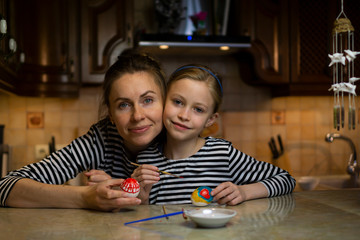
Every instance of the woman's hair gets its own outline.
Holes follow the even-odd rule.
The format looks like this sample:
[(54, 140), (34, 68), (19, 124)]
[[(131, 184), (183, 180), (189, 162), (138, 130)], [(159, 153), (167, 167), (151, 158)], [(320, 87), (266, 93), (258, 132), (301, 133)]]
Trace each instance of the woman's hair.
[[(133, 52), (126, 49), (118, 58), (118, 60), (107, 70), (102, 87), (103, 91), (102, 96), (102, 101), (99, 110), (99, 118), (102, 119), (108, 117), (108, 110), (110, 105), (109, 98), (112, 87), (114, 82), (126, 74), (131, 74), (139, 72), (146, 72), (150, 74), (154, 77), (155, 84), (160, 88), (162, 100), (165, 101), (166, 91), (166, 86), (165, 75), (163, 71), (159, 62), (152, 57), (146, 54), (142, 53)], [(128, 83), (131, 84), (131, 82)]]
[(201, 81), (206, 82), (209, 88), (210, 93), (214, 101), (214, 113), (218, 111), (222, 102), (223, 92), (222, 86), (222, 82), (218, 75), (212, 70), (208, 67), (203, 65), (197, 64), (190, 64), (180, 67), (172, 73), (167, 84), (167, 89), (170, 89), (171, 85), (175, 82), (182, 79), (189, 79), (197, 81)]

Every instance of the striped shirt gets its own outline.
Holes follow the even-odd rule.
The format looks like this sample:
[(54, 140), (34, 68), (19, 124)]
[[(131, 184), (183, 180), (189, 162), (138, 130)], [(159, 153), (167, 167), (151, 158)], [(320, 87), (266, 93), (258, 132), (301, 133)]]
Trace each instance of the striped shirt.
[(17, 181), (23, 178), (29, 178), (43, 183), (52, 184), (62, 184), (75, 177), (82, 172), (91, 169), (97, 169), (102, 170), (114, 178), (128, 178), (136, 167), (130, 164), (126, 156), (122, 138), (119, 134), (115, 126), (111, 124), (109, 120), (105, 119), (93, 125), (87, 133), (71, 142), (68, 146), (54, 153), (40, 161), (23, 167), (10, 173), (0, 180), (0, 206), (6, 206), (6, 200), (12, 188)]
[(234, 148), (231, 143), (226, 140), (208, 137), (203, 147), (195, 154), (185, 159), (175, 160), (167, 159), (161, 152), (157, 146), (152, 146), (138, 154), (137, 160), (139, 164), (148, 164), (156, 166), (161, 170), (181, 176), (183, 178), (178, 178), (168, 175), (161, 175), (160, 181), (153, 185), (150, 193), (149, 200), (150, 204), (191, 204), (191, 194), (197, 187), (204, 186), (214, 188), (223, 182), (231, 182), (237, 185), (241, 185), (259, 182), (265, 185), (268, 191), (268, 197), (277, 196), (287, 194), (292, 192), (295, 186), (295, 180), (288, 172), (269, 163), (257, 160)]

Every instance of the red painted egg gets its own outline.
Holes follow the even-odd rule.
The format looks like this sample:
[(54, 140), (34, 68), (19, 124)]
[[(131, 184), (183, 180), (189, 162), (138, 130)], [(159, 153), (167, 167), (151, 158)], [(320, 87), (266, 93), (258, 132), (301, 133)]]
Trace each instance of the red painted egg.
[(140, 186), (137, 180), (136, 180), (132, 178), (128, 178), (122, 182), (121, 186), (120, 186), (123, 191), (127, 192), (130, 197), (137, 197), (140, 191)]

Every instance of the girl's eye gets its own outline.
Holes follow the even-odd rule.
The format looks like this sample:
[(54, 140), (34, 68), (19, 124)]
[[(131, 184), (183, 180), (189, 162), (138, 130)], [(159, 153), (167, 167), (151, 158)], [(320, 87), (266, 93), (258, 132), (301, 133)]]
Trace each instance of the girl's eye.
[(174, 99), (173, 102), (175, 105), (183, 105), (181, 101), (177, 99)]
[(204, 109), (197, 107), (195, 107), (194, 110), (198, 113), (203, 113), (204, 111)]

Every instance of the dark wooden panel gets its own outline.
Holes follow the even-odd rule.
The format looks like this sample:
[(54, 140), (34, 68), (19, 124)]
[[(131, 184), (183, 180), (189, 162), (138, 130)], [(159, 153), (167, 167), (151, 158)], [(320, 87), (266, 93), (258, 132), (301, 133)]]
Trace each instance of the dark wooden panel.
[(103, 77), (106, 71), (112, 63), (111, 56), (116, 55), (119, 51), (119, 46), (123, 44), (120, 48), (124, 49), (132, 46), (132, 18), (133, 14), (132, 1), (118, 0), (82, 0), (82, 39), (81, 43), (82, 47), (82, 83), (100, 83), (103, 81)]
[[(77, 0), (11, 0), (11, 7), (13, 9), (13, 23), (16, 27), (13, 33), (18, 42), (19, 49), (25, 53), (25, 62), (18, 67), (17, 72), (18, 73), (17, 94), (27, 96), (57, 96), (61, 97), (76, 96), (78, 91), (74, 86), (79, 86), (79, 54), (78, 50), (79, 32), (79, 12), (80, 2)], [(69, 89), (70, 93), (65, 93), (62, 89)], [(65, 87), (68, 83), (71, 87), (69, 88)]]

